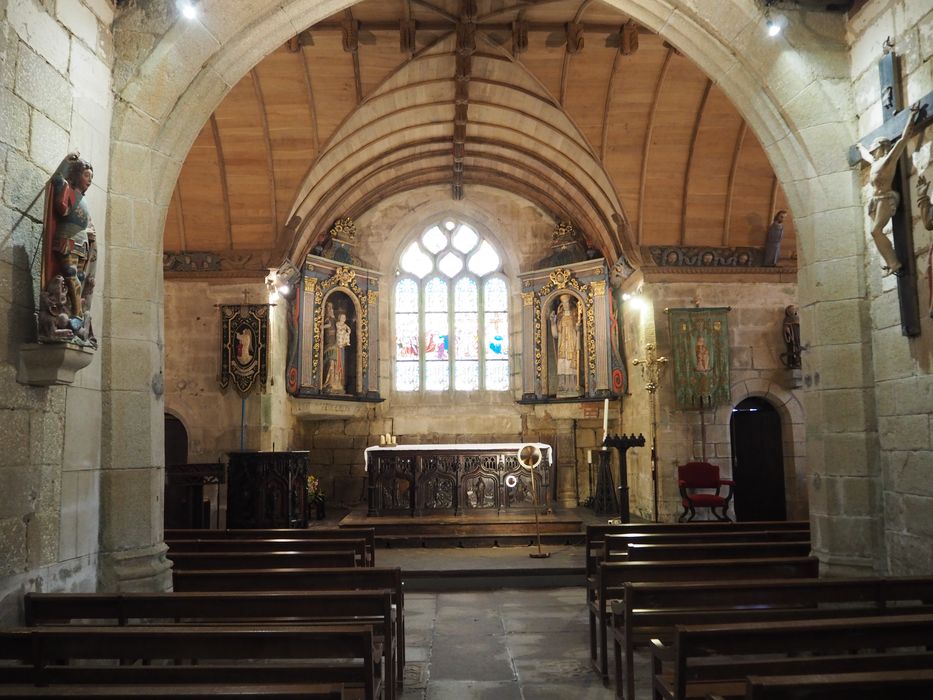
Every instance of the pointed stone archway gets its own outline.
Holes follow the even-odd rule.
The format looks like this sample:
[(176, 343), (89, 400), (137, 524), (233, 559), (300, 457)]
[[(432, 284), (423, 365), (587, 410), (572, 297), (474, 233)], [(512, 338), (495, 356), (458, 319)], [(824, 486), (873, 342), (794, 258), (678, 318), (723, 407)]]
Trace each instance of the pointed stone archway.
[[(160, 496), (162, 480), (162, 285), (161, 242), (166, 210), (182, 163), (201, 126), (226, 93), (263, 56), (312, 23), (354, 4), (345, 0), (263, 0), (231, 6), (222, 0), (203, 0), (203, 23), (176, 23), (145, 36), (146, 27), (114, 26), (118, 47), (120, 32), (138, 32), (131, 46), (153, 46), (144, 55), (120, 56), (114, 70), (117, 99), (112, 130), (108, 229), (105, 242), (109, 284), (105, 292), (104, 390), (104, 435), (102, 495), (102, 578), (113, 587), (166, 587), (170, 575), (164, 560)], [(694, 61), (737, 105), (764, 147), (789, 198), (799, 230), (799, 276), (803, 334), (810, 344), (803, 371), (821, 371), (823, 384), (808, 393), (808, 414), (822, 416), (824, 403), (834, 400), (826, 390), (844, 387), (868, 407), (874, 387), (869, 362), (863, 361), (872, 348), (865, 297), (865, 236), (856, 177), (845, 162), (846, 146), (855, 140), (855, 122), (842, 116), (851, 113), (848, 65), (834, 57), (821, 38), (791, 28), (779, 42), (764, 43), (762, 9), (752, 0), (703, 5), (704, 17), (690, 0), (604, 0), (655, 32)], [(808, 437), (811, 472), (819, 476), (841, 453), (854, 451), (862, 457), (849, 457), (850, 473), (877, 480), (877, 461), (870, 456), (865, 431), (828, 435), (815, 429)], [(878, 561), (876, 552), (847, 552), (845, 543), (827, 543), (840, 533), (827, 513), (814, 513), (821, 526), (815, 529), (815, 549), (870, 568)], [(827, 303), (838, 313), (841, 306), (859, 321), (824, 342), (818, 332)], [(863, 548), (879, 525), (868, 517), (863, 535), (844, 538)], [(837, 284), (820, 286), (814, 282), (832, 267)], [(130, 440), (116, 439), (125, 432), (126, 416), (134, 416)]]

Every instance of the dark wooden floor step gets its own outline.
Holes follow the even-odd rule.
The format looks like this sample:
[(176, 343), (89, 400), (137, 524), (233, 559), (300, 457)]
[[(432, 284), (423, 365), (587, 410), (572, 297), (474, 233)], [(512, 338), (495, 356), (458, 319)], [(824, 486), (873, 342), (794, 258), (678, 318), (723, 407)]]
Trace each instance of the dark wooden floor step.
[[(520, 547), (537, 546), (537, 535), (533, 532), (521, 532), (523, 533), (466, 535), (458, 534), (426, 534), (376, 535), (377, 548), (441, 548)], [(583, 545), (585, 537), (584, 532), (568, 532), (566, 533), (541, 533), (541, 541), (543, 545), (559, 546), (568, 545)]]

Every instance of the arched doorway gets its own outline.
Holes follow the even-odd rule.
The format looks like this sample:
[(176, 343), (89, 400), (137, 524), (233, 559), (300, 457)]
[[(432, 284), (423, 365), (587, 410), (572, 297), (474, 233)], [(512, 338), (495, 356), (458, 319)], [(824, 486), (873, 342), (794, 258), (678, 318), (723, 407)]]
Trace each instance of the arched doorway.
[(164, 500), (164, 520), (166, 528), (187, 528), (203, 526), (202, 488), (200, 484), (192, 484), (181, 475), (174, 473), (173, 466), (188, 464), (188, 434), (182, 420), (166, 412), (164, 416), (165, 434), (164, 432), (166, 472)]
[(736, 521), (765, 520), (786, 520), (786, 502), (783, 459), (781, 417), (775, 407), (764, 398), (752, 397), (742, 401), (733, 409), (730, 421), (730, 432), (732, 447), (732, 472), (735, 483), (735, 493), (734, 508)]

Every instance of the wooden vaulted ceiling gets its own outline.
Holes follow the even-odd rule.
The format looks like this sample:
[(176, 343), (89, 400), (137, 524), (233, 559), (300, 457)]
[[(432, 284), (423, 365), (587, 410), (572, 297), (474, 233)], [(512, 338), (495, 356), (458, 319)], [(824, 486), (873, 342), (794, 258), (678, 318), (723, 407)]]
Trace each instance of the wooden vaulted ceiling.
[[(500, 187), (528, 198), (556, 217), (572, 219), (610, 259), (623, 252), (638, 260), (641, 246), (762, 246), (771, 215), (788, 204), (759, 141), (720, 89), (675, 48), (597, 0), (367, 0), (308, 29), (261, 61), (231, 90), (201, 130), (183, 166), (166, 219), (165, 251), (208, 251), (250, 267), (275, 266), (286, 255), (304, 253), (338, 216), (358, 217), (381, 199), (412, 188), (449, 183), (453, 197), (469, 200), (471, 185)], [(791, 218), (785, 227), (784, 252), (796, 249)]]

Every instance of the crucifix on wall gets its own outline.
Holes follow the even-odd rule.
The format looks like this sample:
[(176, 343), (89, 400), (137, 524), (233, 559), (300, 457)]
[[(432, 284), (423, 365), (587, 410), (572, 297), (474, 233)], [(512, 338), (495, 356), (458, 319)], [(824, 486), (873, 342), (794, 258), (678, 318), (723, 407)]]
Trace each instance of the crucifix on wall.
[[(914, 337), (920, 335), (919, 304), (917, 289), (908, 177), (910, 169), (910, 162), (906, 150), (906, 140), (930, 122), (933, 115), (933, 92), (929, 93), (907, 110), (904, 106), (899, 60), (886, 41), (885, 54), (878, 64), (881, 84), (883, 124), (850, 148), (849, 163), (855, 165), (864, 159), (872, 165), (871, 179), (874, 191), (869, 213), (872, 218), (873, 236), (889, 272), (896, 275), (903, 336)], [(892, 222), (893, 251), (883, 232), (888, 220)], [(891, 165), (895, 165), (889, 176), (885, 167), (889, 155)], [(890, 183), (880, 181), (890, 176)]]

